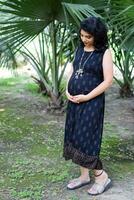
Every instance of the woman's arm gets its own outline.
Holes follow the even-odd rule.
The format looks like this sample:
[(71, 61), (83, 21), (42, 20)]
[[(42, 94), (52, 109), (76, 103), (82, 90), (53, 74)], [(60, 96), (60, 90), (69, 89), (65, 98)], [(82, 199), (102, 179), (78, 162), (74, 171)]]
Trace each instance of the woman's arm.
[(72, 75), (73, 71), (73, 65), (74, 64), (70, 63), (70, 69), (68, 73), (66, 87), (66, 95), (68, 99), (69, 100), (73, 102), (74, 102), (73, 97), (73, 96), (69, 94), (68, 89), (68, 83)]
[(89, 100), (101, 94), (102, 93), (108, 88), (112, 85), (113, 79), (113, 64), (111, 52), (108, 48), (104, 54), (103, 59), (103, 69), (104, 81), (100, 84), (88, 94), (87, 95), (87, 99)]
[(111, 52), (109, 49), (107, 49), (104, 54), (103, 59), (103, 69), (104, 81), (101, 83), (94, 89), (89, 93), (86, 95), (76, 95), (75, 98), (76, 101), (75, 102), (77, 103), (90, 100), (91, 99), (101, 94), (102, 93), (108, 88), (112, 85), (113, 77), (113, 64)]
[(71, 63), (69, 64), (70, 68), (70, 69), (67, 76), (66, 91), (67, 91), (68, 86), (68, 82), (69, 82), (71, 75), (72, 77), (73, 69), (73, 63)]

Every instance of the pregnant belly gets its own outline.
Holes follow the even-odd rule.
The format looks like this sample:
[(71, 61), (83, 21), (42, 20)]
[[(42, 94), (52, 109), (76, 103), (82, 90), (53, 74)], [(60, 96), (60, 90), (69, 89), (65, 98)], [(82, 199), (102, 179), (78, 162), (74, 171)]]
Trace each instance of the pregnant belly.
[(86, 94), (87, 94), (95, 88), (98, 84), (95, 78), (88, 76), (89, 77), (85, 76), (80, 77), (77, 79), (75, 79), (74, 76), (72, 76), (69, 81), (68, 86), (68, 91), (71, 95)]

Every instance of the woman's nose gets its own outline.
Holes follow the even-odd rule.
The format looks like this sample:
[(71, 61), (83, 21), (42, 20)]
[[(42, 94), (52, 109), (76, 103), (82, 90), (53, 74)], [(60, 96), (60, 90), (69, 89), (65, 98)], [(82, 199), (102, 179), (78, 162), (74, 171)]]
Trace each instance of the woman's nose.
[(83, 43), (86, 43), (86, 40), (84, 40)]
[(81, 41), (86, 42), (86, 40), (84, 39)]

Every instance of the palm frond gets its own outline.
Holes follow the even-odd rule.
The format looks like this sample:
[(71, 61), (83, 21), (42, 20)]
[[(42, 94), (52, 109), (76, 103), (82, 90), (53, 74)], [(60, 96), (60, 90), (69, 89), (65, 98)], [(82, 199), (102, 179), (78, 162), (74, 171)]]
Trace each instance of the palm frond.
[(85, 4), (81, 5), (82, 4), (78, 4), (64, 3), (63, 1), (62, 5), (65, 7), (65, 11), (67, 11), (68, 15), (70, 15), (74, 20), (77, 24), (78, 26), (79, 24), (79, 22), (85, 18), (91, 16), (95, 16), (102, 17), (97, 13), (96, 13), (94, 8), (91, 6)]
[[(0, 0), (0, 13), (5, 14), (4, 18), (0, 19), (0, 37), (1, 37), (0, 41), (2, 44), (6, 41), (9, 43), (12, 48), (15, 48), (20, 46), (26, 42), (26, 41), (31, 40), (44, 30), (44, 28), (54, 20), (57, 19), (62, 21), (66, 21), (63, 9), (64, 6), (68, 16), (73, 20), (73, 22), (78, 24), (80, 20), (91, 15), (99, 16), (95, 11), (93, 7), (88, 5), (82, 4), (77, 4), (77, 0), (74, 4), (70, 3), (65, 3), (59, 0), (56, 1), (52, 0), (47, 1), (41, 0), (28, 0), (27, 1), (23, 0)], [(61, 14), (59, 19), (59, 12), (61, 13)]]
[(131, 0), (125, 1), (119, 1), (113, 0), (110, 5), (111, 11), (110, 9), (108, 15), (109, 17), (108, 22), (111, 28), (114, 27), (114, 29), (118, 30), (118, 34), (120, 37), (121, 42), (120, 43), (120, 47), (122, 48), (126, 47), (132, 51), (134, 50), (133, 46), (134, 32), (134, 5), (132, 1)]

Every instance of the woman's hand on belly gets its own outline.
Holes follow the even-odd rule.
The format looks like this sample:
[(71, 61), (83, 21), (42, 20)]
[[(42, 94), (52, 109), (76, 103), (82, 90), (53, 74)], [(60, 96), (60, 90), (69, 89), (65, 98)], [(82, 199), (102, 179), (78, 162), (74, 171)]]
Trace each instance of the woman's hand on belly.
[(70, 94), (66, 89), (66, 93), (67, 99), (75, 103), (73, 99), (74, 99), (74, 96), (70, 95)]
[[(82, 97), (81, 97), (81, 101), (78, 100), (77, 96), (84, 96), (86, 95), (76, 95), (76, 96), (70, 95), (70, 94), (66, 89), (66, 95), (68, 99), (69, 100), (73, 102), (74, 103), (78, 103), (82, 102)], [(84, 99), (83, 98), (83, 100), (84, 100)]]
[(80, 103), (88, 101), (87, 95), (81, 94), (73, 96), (73, 101), (76, 103)]
[(70, 94), (66, 89), (66, 95), (68, 99), (69, 100), (75, 103), (79, 103), (78, 104), (83, 102), (88, 101), (87, 95), (81, 94), (73, 96), (74, 95), (70, 95)]

